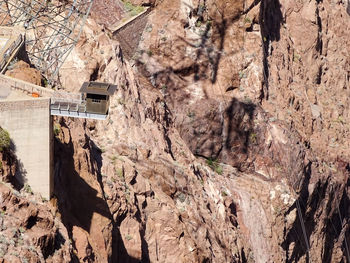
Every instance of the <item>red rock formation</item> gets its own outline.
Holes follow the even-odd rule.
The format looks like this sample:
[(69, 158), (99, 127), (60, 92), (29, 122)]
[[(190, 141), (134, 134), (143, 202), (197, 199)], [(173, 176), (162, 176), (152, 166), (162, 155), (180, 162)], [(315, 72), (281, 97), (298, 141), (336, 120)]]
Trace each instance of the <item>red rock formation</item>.
[(72, 239), (80, 261), (89, 261), (106, 262), (111, 258), (112, 246), (112, 234), (113, 226), (111, 220), (111, 215), (105, 200), (100, 184), (100, 177), (99, 168), (92, 155), (93, 143), (87, 136), (84, 129), (85, 125), (82, 121), (68, 122), (60, 121), (61, 133), (55, 138), (55, 194), (58, 200), (58, 209), (62, 216), (62, 220), (70, 234)]
[[(349, 87), (349, 39), (347, 35), (349, 17), (342, 2), (312, 0), (307, 3), (274, 0), (250, 1), (155, 1), (136, 54), (130, 62), (126, 61), (117, 42), (94, 21), (89, 21), (80, 41), (60, 72), (70, 90), (77, 90), (80, 81), (90, 78), (119, 84), (112, 99), (108, 118), (105, 122), (58, 119), (61, 129), (55, 140), (55, 178), (58, 209), (75, 250), (74, 259), (91, 262), (299, 262), (346, 262), (348, 256), (349, 232), (349, 185), (347, 91)], [(53, 235), (33, 239), (38, 246), (50, 247)], [(52, 227), (51, 221), (38, 220), (48, 228)], [(26, 218), (37, 212), (27, 209)], [(114, 19), (105, 16), (102, 25)]]
[(27, 63), (23, 61), (18, 61), (20, 62), (15, 63), (12, 68), (6, 71), (6, 75), (15, 78), (37, 85), (41, 86), (41, 73), (37, 70), (35, 68), (31, 68)]
[(21, 262), (25, 261), (30, 262), (70, 262), (72, 250), (66, 229), (52, 213), (52, 208), (46, 201), (45, 203), (39, 202), (32, 197), (20, 193), (1, 183), (0, 186), (0, 262)]

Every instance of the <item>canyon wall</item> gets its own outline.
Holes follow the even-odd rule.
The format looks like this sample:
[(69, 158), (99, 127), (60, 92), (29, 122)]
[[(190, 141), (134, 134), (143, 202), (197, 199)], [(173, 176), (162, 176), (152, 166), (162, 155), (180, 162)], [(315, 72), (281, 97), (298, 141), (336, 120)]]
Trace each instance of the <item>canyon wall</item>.
[[(111, 260), (117, 262), (204, 262), (268, 262), (275, 261), (300, 262), (311, 261), (333, 262), (346, 261), (349, 225), (349, 189), (349, 164), (345, 161), (346, 147), (338, 147), (340, 138), (346, 140), (347, 115), (343, 114), (339, 120), (328, 113), (337, 111), (338, 104), (329, 100), (346, 99), (348, 86), (347, 39), (345, 33), (350, 22), (343, 2), (313, 1), (308, 2), (262, 1), (155, 1), (139, 45), (130, 63), (123, 58), (121, 50), (113, 40), (99, 42), (97, 47), (92, 41), (105, 38), (96, 25), (90, 27), (95, 33), (92, 40), (87, 32), (81, 45), (73, 51), (72, 56), (81, 60), (93, 56), (95, 69), (90, 71), (75, 63), (78, 72), (120, 85), (112, 101), (108, 122), (86, 122), (87, 135), (96, 143), (94, 158), (97, 162), (96, 178), (101, 188), (96, 192), (101, 193), (109, 211), (105, 217), (110, 218), (112, 225), (112, 248), (102, 250), (95, 245), (91, 245), (95, 254), (108, 252)], [(328, 64), (326, 73), (316, 68), (319, 59), (333, 63), (337, 70), (331, 70)], [(322, 90), (319, 100), (308, 86)], [(321, 100), (328, 100), (329, 107), (321, 106)], [(335, 44), (334, 49), (329, 45), (320, 49), (325, 42)], [(327, 78), (317, 77), (321, 74), (331, 74)], [(100, 57), (98, 49), (105, 51)], [(339, 59), (343, 66), (336, 66)]]
[(90, 79), (116, 83), (118, 88), (111, 101), (109, 115), (106, 121), (55, 119), (55, 125), (60, 128), (55, 138), (55, 192), (57, 209), (73, 247), (72, 259), (91, 262), (326, 262), (346, 262), (349, 257), (350, 184), (348, 154), (348, 109), (347, 102), (349, 87), (349, 17), (345, 1), (317, 0), (291, 2), (283, 0), (239, 1), (165, 0), (161, 1), (132, 1), (138, 4), (152, 4), (152, 10), (143, 31), (136, 52), (127, 60), (119, 44), (105, 28), (109, 18), (114, 21), (113, 12), (120, 7), (120, 1), (109, 1), (110, 9), (93, 10), (93, 17), (103, 16), (104, 21), (89, 19), (79, 42), (60, 71), (67, 90), (76, 91), (83, 80)]

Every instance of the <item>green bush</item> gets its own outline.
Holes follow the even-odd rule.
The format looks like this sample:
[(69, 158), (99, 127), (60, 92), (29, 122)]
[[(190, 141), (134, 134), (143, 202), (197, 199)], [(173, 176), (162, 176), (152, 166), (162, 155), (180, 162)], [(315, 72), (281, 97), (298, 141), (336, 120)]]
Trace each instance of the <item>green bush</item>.
[(135, 16), (139, 14), (144, 11), (144, 7), (140, 6), (135, 6), (131, 3), (128, 1), (123, 1), (124, 3), (125, 8), (128, 13), (129, 11), (130, 16)]
[(57, 136), (58, 136), (61, 130), (61, 125), (58, 123), (54, 123), (53, 132), (54, 130), (54, 135)]
[(214, 159), (210, 158), (206, 160), (207, 165), (213, 170), (217, 173), (221, 175), (222, 175), (223, 171), (223, 168), (221, 164), (220, 165), (216, 159)]
[(24, 191), (30, 194), (33, 194), (33, 192), (30, 185), (26, 183), (25, 185), (24, 183), (23, 189)]
[(133, 10), (134, 6), (132, 5), (133, 4), (128, 1), (126, 3), (124, 0), (124, 5), (126, 10), (129, 12)]
[(10, 146), (11, 141), (10, 138), (9, 133), (5, 130), (1, 128), (0, 129), (0, 151), (2, 151), (9, 148)]
[(123, 169), (118, 168), (114, 170), (116, 171), (114, 172), (119, 176), (117, 177), (123, 178), (124, 176), (124, 174)]
[(134, 238), (130, 235), (126, 235), (125, 238), (125, 239), (129, 241)]
[(136, 6), (130, 13), (131, 16), (135, 16), (139, 14), (144, 11), (144, 8), (141, 6)]
[(215, 172), (221, 175), (222, 175), (223, 171), (223, 167), (220, 165), (218, 163), (215, 167)]
[(153, 54), (152, 50), (147, 50), (147, 55), (150, 57), (152, 57)]

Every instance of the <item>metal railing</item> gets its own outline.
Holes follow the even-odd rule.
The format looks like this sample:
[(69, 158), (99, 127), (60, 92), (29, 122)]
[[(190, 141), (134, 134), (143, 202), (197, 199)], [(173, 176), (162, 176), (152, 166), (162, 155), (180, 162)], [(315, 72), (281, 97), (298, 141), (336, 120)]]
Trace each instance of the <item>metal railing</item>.
[(86, 102), (82, 99), (81, 94), (75, 93), (70, 93), (62, 91), (55, 91), (52, 97), (51, 98), (51, 109), (69, 111), (76, 111), (85, 112), (86, 110)]
[(51, 104), (50, 108), (56, 110), (65, 111), (86, 112), (86, 106), (85, 102), (81, 101), (77, 101), (65, 99), (55, 98), (51, 98)]

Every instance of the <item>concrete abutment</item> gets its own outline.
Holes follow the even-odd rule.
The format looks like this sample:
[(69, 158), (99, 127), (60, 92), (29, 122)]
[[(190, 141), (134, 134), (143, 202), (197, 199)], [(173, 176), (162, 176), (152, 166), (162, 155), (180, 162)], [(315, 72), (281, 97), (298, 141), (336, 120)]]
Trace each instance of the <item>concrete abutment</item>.
[(16, 155), (21, 168), (19, 179), (30, 185), (33, 192), (37, 192), (47, 199), (51, 197), (53, 190), (53, 142), (52, 119), (50, 112), (50, 98), (35, 98), (37, 99), (27, 98), (29, 99), (6, 101), (0, 101), (0, 126), (8, 131), (14, 144)]

